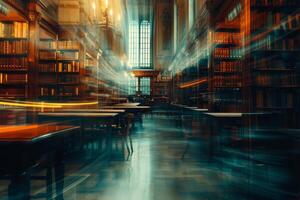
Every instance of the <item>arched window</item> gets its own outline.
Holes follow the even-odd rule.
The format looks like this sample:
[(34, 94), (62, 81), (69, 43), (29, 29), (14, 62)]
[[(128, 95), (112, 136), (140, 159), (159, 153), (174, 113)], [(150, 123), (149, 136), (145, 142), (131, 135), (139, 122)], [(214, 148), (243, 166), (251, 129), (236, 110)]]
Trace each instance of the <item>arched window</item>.
[(139, 65), (139, 25), (138, 21), (131, 21), (129, 24), (129, 66), (134, 67), (138, 67)]
[(149, 21), (147, 20), (143, 20), (139, 23), (138, 21), (131, 21), (129, 24), (129, 66), (133, 68), (140, 68), (144, 69), (147, 68), (151, 68), (151, 25)]
[(150, 47), (151, 38), (150, 27), (150, 22), (145, 20), (141, 22), (140, 27), (140, 67), (143, 68), (149, 68), (150, 66), (150, 54), (151, 56)]

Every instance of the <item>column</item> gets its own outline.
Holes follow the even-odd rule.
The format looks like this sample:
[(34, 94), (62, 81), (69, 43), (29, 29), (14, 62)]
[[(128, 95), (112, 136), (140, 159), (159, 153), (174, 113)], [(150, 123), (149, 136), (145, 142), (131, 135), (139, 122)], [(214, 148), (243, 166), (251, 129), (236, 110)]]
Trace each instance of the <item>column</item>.
[(29, 3), (29, 42), (28, 61), (29, 65), (28, 74), (28, 99), (33, 100), (37, 98), (38, 96), (38, 54), (39, 30), (39, 22), (41, 18), (40, 14), (37, 10), (37, 4), (33, 2)]

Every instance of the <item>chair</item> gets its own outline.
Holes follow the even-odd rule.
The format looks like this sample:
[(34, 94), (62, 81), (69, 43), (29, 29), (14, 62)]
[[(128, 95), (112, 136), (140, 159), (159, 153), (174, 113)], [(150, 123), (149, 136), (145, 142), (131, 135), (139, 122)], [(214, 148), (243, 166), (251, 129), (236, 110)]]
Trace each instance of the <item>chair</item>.
[[(133, 148), (131, 134), (130, 134), (133, 127), (134, 114), (128, 113), (122, 118), (121, 117), (120, 123), (114, 126), (113, 128), (115, 133), (114, 136), (119, 137), (122, 139), (123, 144), (125, 144), (127, 149), (128, 154), (131, 155), (133, 152)], [(128, 141), (129, 139), (129, 143), (128, 145)]]
[(193, 115), (183, 115), (182, 118), (182, 130), (186, 141), (186, 145), (184, 149), (183, 153), (181, 157), (182, 161), (184, 159), (187, 152), (189, 151), (191, 143), (196, 141), (200, 141), (200, 136), (198, 127), (196, 126), (197, 124), (193, 117)]

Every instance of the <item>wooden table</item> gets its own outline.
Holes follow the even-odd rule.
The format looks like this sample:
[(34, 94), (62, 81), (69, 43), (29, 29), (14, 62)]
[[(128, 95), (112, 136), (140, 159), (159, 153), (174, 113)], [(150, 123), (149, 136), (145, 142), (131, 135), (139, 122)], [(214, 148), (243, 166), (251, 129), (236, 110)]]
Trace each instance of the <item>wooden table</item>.
[(190, 110), (193, 110), (191, 111), (200, 112), (208, 112), (208, 109), (203, 108), (205, 109), (201, 108), (195, 108)]
[(130, 102), (126, 103), (114, 104), (117, 106), (140, 106), (141, 103), (131, 103)]
[[(151, 107), (149, 106), (143, 106), (127, 105), (116, 105), (112, 106), (107, 106), (103, 108), (108, 109), (122, 109), (126, 110), (126, 113), (134, 114), (135, 121), (139, 121), (142, 125), (142, 113), (143, 113), (151, 109)], [(136, 123), (131, 124), (134, 126), (135, 124)]]
[(57, 199), (63, 199), (62, 195), (63, 187), (64, 168), (63, 161), (64, 149), (65, 145), (64, 142), (66, 138), (78, 132), (80, 127), (76, 126), (45, 124), (41, 125), (35, 124), (30, 125), (16, 126), (0, 126), (0, 159), (5, 162), (1, 162), (0, 169), (2, 175), (10, 175), (11, 182), (8, 188), (8, 199), (30, 199), (30, 187), (31, 171), (39, 165), (41, 159), (46, 160), (45, 168), (47, 168), (47, 199), (52, 199), (52, 166), (55, 170)]
[(197, 113), (197, 114), (205, 112), (208, 112), (208, 109), (204, 108), (200, 108), (192, 106), (190, 106), (179, 104), (171, 104), (171, 106), (173, 106), (180, 110), (181, 112), (181, 114), (193, 114)]
[(199, 107), (187, 106), (184, 108), (192, 110), (194, 109), (197, 109)]
[(84, 142), (88, 136), (85, 134), (87, 129), (87, 126), (90, 125), (100, 128), (96, 131), (94, 135), (96, 139), (101, 139), (104, 133), (99, 131), (102, 130), (100, 129), (105, 130), (104, 135), (106, 139), (106, 146), (107, 144), (109, 155), (111, 152), (111, 148), (112, 142), (111, 137), (113, 130), (112, 124), (113, 125), (121, 123), (119, 118), (120, 114), (118, 113), (108, 113), (78, 112), (79, 113), (73, 112), (60, 112), (52, 113), (48, 112), (46, 113), (39, 113), (38, 115), (41, 120), (53, 120), (57, 121), (62, 120), (66, 121), (67, 120), (72, 120), (74, 125), (80, 125), (81, 129), (80, 134), (80, 149), (83, 149), (84, 143)]
[(243, 113), (229, 113), (213, 112), (212, 112), (203, 113), (206, 115), (214, 118), (241, 118)]
[(43, 119), (44, 120), (50, 120), (48, 119), (55, 120), (75, 120), (79, 121), (79, 125), (84, 128), (85, 124), (90, 123), (106, 125), (109, 131), (110, 126), (119, 122), (119, 113), (115, 112), (116, 113), (98, 112), (49, 112), (45, 113), (38, 113), (39, 118)]
[(123, 109), (64, 109), (60, 110), (56, 110), (52, 112), (70, 112), (87, 113), (125, 113), (125, 110)]
[(150, 110), (151, 107), (149, 106), (143, 106), (127, 105), (116, 105), (112, 106), (106, 106), (103, 108), (108, 109), (123, 109), (127, 111), (125, 112), (135, 113), (142, 112)]
[(92, 122), (103, 123), (108, 124), (112, 124), (116, 122), (117, 118), (119, 115), (119, 113), (110, 113), (104, 112), (106, 113), (100, 112), (49, 112), (45, 113), (38, 113), (38, 116), (42, 118), (51, 119), (77, 120), (86, 120), (84, 121), (85, 123)]
[(170, 105), (175, 107), (182, 108), (186, 108), (187, 105), (180, 104), (176, 104), (172, 103)]
[(209, 154), (210, 158), (213, 158), (222, 151), (223, 151), (223, 147), (221, 146), (221, 142), (224, 142), (225, 138), (230, 138), (230, 134), (228, 134), (222, 135), (223, 131), (226, 126), (226, 130), (227, 129), (231, 127), (235, 127), (237, 131), (238, 131), (241, 126), (241, 122), (243, 114), (243, 113), (238, 112), (234, 113), (214, 112), (208, 112), (203, 115), (208, 117), (209, 129)]

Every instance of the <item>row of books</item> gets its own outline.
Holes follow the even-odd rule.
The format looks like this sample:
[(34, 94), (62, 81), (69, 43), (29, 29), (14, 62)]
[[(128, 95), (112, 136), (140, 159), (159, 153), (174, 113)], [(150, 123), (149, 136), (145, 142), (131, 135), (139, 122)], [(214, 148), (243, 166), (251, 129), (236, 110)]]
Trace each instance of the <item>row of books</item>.
[(296, 39), (287, 39), (283, 40), (278, 40), (272, 43), (272, 44), (267, 46), (268, 49), (273, 49), (277, 50), (275, 49), (282, 50), (294, 50), (298, 48), (299, 46), (299, 41), (298, 43)]
[(276, 74), (270, 75), (260, 74), (255, 77), (255, 81), (256, 85), (263, 86), (280, 86), (278, 87), (285, 86), (298, 86), (299, 84), (299, 76), (298, 78), (297, 74), (287, 74), (289, 75)]
[(68, 49), (79, 50), (80, 48), (80, 43), (76, 41), (66, 40), (62, 41), (64, 40), (60, 41), (57, 41), (57, 48), (60, 49)]
[(241, 76), (237, 75), (233, 75), (229, 76), (214, 76), (213, 78), (214, 86), (217, 87), (241, 87)]
[(38, 45), (39, 45), (39, 49), (45, 49), (56, 50), (57, 46), (56, 44), (58, 44), (54, 41), (48, 40), (44, 41), (40, 41)]
[(26, 54), (28, 51), (28, 42), (25, 40), (3, 40), (1, 41), (0, 42), (0, 54)]
[(28, 59), (27, 57), (23, 57), (13, 58), (9, 57), (11, 58), (0, 58), (0, 69), (3, 70), (20, 70), (27, 69), (28, 65)]
[(251, 6), (299, 6), (299, 1), (297, 0), (251, 0), (250, 3), (251, 1)]
[(65, 97), (72, 96), (79, 96), (79, 89), (78, 87), (68, 86), (63, 86), (59, 88), (58, 91), (55, 88), (43, 87), (40, 88), (40, 96), (43, 97), (54, 97), (58, 95), (59, 96)]
[[(59, 62), (58, 65), (55, 63), (41, 64), (39, 64), (39, 71), (42, 72), (79, 72), (80, 67), (79, 66), (79, 62), (76, 62), (74, 61), (70, 63), (65, 63)], [(58, 69), (57, 67), (58, 66)]]
[(298, 44), (299, 43), (297, 39), (292, 38), (288, 39), (277, 40), (277, 39), (275, 36), (269, 35), (265, 38), (255, 42), (252, 44), (253, 48), (253, 50), (297, 50)]
[(58, 72), (79, 72), (80, 67), (80, 63), (75, 61), (70, 62), (72, 63), (63, 63), (59, 62), (58, 65)]
[(1, 22), (0, 25), (0, 38), (27, 38), (28, 36), (28, 25), (27, 23), (19, 22)]
[(79, 87), (69, 86), (62, 86), (64, 87), (60, 87), (58, 91), (59, 95), (62, 96), (79, 96)]
[(257, 92), (256, 90), (256, 107), (260, 108), (269, 107), (286, 107), (291, 108), (289, 107), (294, 107), (295, 97), (294, 99), (294, 94), (290, 92), (267, 92), (262, 90), (258, 90)]
[[(1, 110), (0, 115), (0, 126), (3, 125), (11, 125), (18, 126), (16, 125), (24, 124), (28, 123), (27, 119), (27, 115), (28, 113), (22, 109), (4, 109), (6, 110)], [(8, 91), (7, 91), (0, 89), (0, 96), (10, 96), (10, 97), (12, 96), (8, 94), (16, 93), (20, 96), (25, 97), (24, 94), (24, 89), (18, 90), (14, 90), (8, 89)]]
[(68, 41), (70, 40), (63, 41), (59, 41), (45, 40), (41, 40), (39, 44), (39, 48), (41, 49), (62, 50), (79, 50), (80, 48), (80, 43), (76, 41)]
[(240, 44), (241, 42), (241, 37), (240, 33), (236, 33), (222, 32), (215, 32), (214, 35), (214, 43), (223, 44)]
[(214, 57), (217, 58), (223, 58), (236, 59), (241, 58), (242, 52), (242, 50), (237, 48), (233, 49), (229, 48), (216, 48), (214, 51)]
[(39, 71), (42, 72), (54, 72), (58, 71), (56, 69), (56, 64), (54, 63), (48, 63), (46, 64), (39, 64)]
[(42, 60), (78, 60), (79, 58), (79, 52), (58, 52), (46, 51), (42, 50), (44, 51), (39, 51), (39, 59)]
[(57, 55), (57, 59), (60, 60), (78, 60), (79, 58), (79, 52), (58, 52)]
[(56, 96), (56, 89), (52, 88), (45, 87), (41, 87), (40, 90), (40, 96), (44, 97), (47, 96)]
[(48, 51), (39, 51), (39, 59), (42, 60), (56, 60), (56, 52)]
[(274, 69), (280, 70), (291, 69), (295, 69), (295, 64), (293, 61), (289, 63), (279, 57), (270, 57), (272, 58), (266, 57), (262, 57), (260, 56), (256, 58), (251, 62), (246, 64), (250, 64), (254, 69), (270, 69), (270, 70)]
[(27, 74), (14, 74), (0, 73), (0, 84), (8, 84), (23, 83), (27, 83)]
[(284, 30), (284, 31), (297, 29), (300, 25), (300, 13), (299, 12), (292, 15), (288, 15), (284, 21), (282, 19), (280, 23), (278, 18), (277, 20), (277, 24), (279, 25), (275, 27), (275, 30)]
[(226, 61), (222, 61), (218, 64), (216, 64), (215, 71), (226, 72), (235, 72), (240, 71), (242, 64), (240, 61), (230, 61), (224, 62)]
[(60, 60), (78, 60), (79, 58), (79, 52), (58, 52), (57, 55), (57, 59)]
[(25, 97), (26, 95), (26, 88), (0, 88), (0, 97)]
[(64, 84), (62, 83), (69, 84), (79, 84), (79, 76), (75, 75), (64, 75), (58, 76), (58, 80), (57, 81), (56, 76), (54, 76), (51, 74), (49, 75), (40, 75), (41, 80), (40, 83), (43, 84)]
[(278, 12), (259, 12), (254, 14), (256, 15), (252, 15), (251, 22), (251, 30), (264, 29), (262, 30), (267, 29), (275, 27), (278, 25), (280, 28), (285, 30), (288, 29), (292, 29), (297, 28), (300, 24), (300, 13), (294, 14), (289, 14)]

